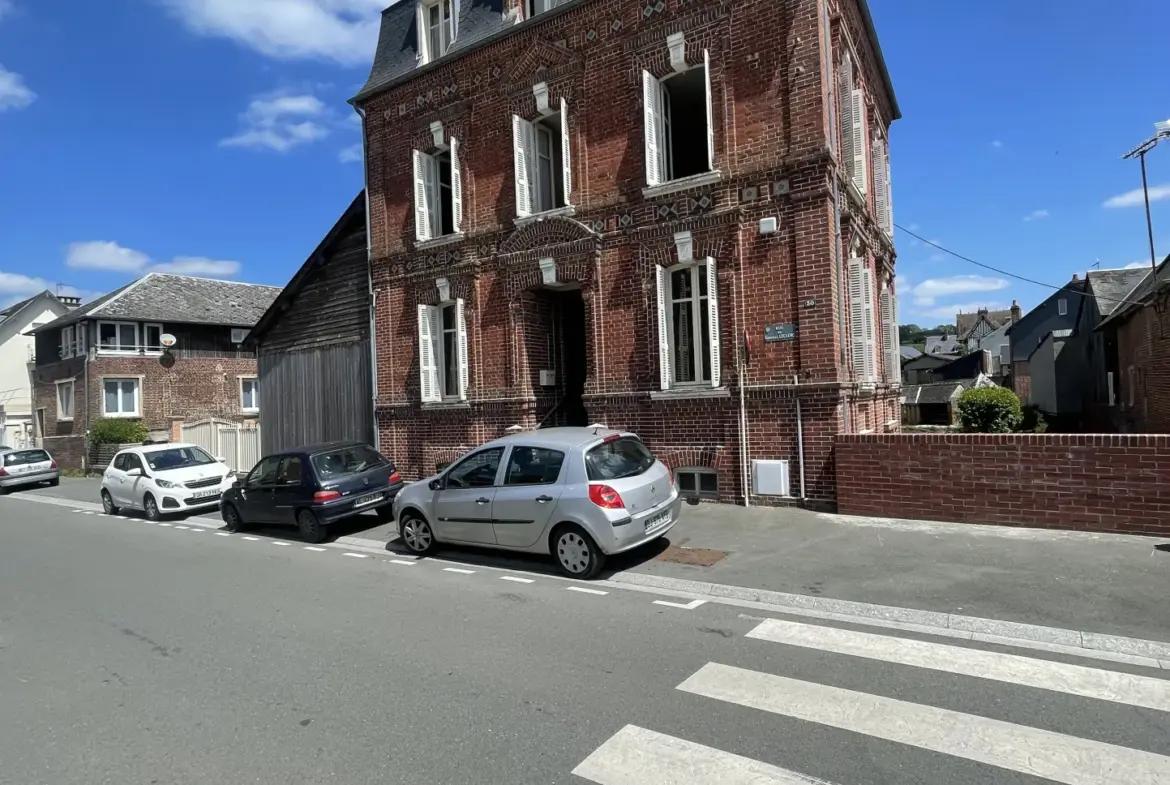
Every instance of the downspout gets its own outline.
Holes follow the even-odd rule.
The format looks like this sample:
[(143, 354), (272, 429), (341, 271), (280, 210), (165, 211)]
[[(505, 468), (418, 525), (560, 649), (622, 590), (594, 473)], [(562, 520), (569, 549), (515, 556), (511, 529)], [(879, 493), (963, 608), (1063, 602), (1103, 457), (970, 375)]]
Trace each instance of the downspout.
[(361, 119), (361, 125), (363, 160), (363, 190), (365, 217), (365, 231), (367, 238), (367, 281), (369, 300), (369, 339), (371, 370), (371, 405), (373, 438), (372, 443), (376, 450), (381, 451), (377, 409), (378, 390), (376, 338), (376, 307), (377, 293), (374, 287), (372, 272), (372, 236), (370, 220), (369, 169), (369, 160), (367, 140), (367, 118), (364, 109), (355, 105), (354, 108)]
[(736, 309), (736, 334), (735, 339), (737, 363), (737, 377), (739, 404), (740, 457), (744, 508), (750, 507), (750, 463), (748, 443), (748, 419), (745, 402), (745, 376), (744, 347), (742, 343), (746, 330), (746, 318), (744, 314), (744, 293), (743, 270), (744, 266), (743, 241), (743, 229), (741, 225), (740, 234), (738, 268), (737, 273), (739, 280), (735, 301)]
[[(800, 492), (800, 499), (803, 503), (806, 499), (805, 453), (804, 452), (803, 431), (802, 412), (801, 403), (799, 395), (799, 389), (796, 389), (794, 393), (798, 449)], [(794, 374), (794, 383), (798, 377)]]

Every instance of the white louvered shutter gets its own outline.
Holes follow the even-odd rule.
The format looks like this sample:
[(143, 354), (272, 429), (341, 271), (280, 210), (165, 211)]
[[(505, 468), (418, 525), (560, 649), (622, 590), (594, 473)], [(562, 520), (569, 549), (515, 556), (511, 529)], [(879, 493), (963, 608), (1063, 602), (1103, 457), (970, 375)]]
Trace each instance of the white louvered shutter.
[(896, 312), (896, 298), (891, 289), (887, 288), (882, 290), (879, 299), (880, 311), (882, 326), (882, 340), (884, 369), (884, 379), (889, 384), (897, 384), (900, 378), (900, 358)]
[(571, 198), (572, 184), (572, 165), (571, 149), (568, 119), (568, 103), (566, 98), (562, 98), (560, 107), (561, 127), (561, 158), (564, 201), (565, 205), (572, 204)]
[(469, 381), (468, 339), (465, 315), (465, 306), (463, 298), (457, 298), (456, 303), (456, 320), (458, 344), (459, 389), (459, 398), (463, 401), (467, 400)]
[(704, 64), (706, 111), (707, 133), (708, 168), (713, 171), (715, 167), (714, 118), (712, 92), (711, 84), (712, 80), (710, 66), (709, 50), (704, 50)]
[(847, 270), (849, 302), (850, 347), (854, 380), (860, 382), (866, 381), (867, 370), (864, 320), (865, 316), (863, 278), (865, 270), (863, 258), (854, 258), (849, 260)]
[(513, 130), (516, 206), (518, 216), (522, 217), (530, 215), (532, 211), (532, 203), (530, 183), (530, 165), (529, 154), (531, 149), (530, 141), (532, 134), (532, 128), (530, 123), (517, 115), (513, 115)]
[(413, 153), (413, 173), (416, 240), (425, 241), (432, 238), (432, 226), (430, 204), (432, 191), (428, 184), (431, 157), (415, 149)]
[(711, 387), (719, 387), (721, 380), (721, 355), (720, 332), (718, 298), (718, 283), (716, 265), (714, 258), (708, 258), (706, 262), (706, 269), (708, 300), (708, 336), (711, 365)]
[(874, 175), (874, 199), (876, 219), (880, 228), (888, 234), (890, 233), (888, 222), (888, 197), (887, 184), (885, 176), (884, 155), (884, 144), (881, 138), (872, 141), (871, 147)]
[(661, 126), (661, 86), (657, 79), (647, 71), (643, 71), (644, 138), (644, 149), (647, 186), (660, 185), (662, 175), (660, 130)]
[(437, 356), (435, 343), (436, 337), (435, 323), (438, 309), (434, 306), (418, 305), (418, 312), (420, 383), (421, 399), (424, 404), (441, 401), (441, 392), (439, 388)]
[(656, 294), (657, 302), (659, 355), (660, 365), (660, 385), (662, 390), (670, 390), (672, 382), (672, 370), (669, 329), (670, 329), (669, 298), (668, 284), (669, 278), (663, 267), (656, 264), (655, 269)]
[(857, 89), (851, 91), (852, 148), (853, 156), (853, 162), (852, 176), (854, 184), (862, 194), (867, 193), (868, 188), (867, 165), (867, 155), (868, 151), (864, 102), (861, 90)]
[(863, 266), (862, 275), (865, 357), (866, 381), (872, 383), (877, 381), (877, 354), (878, 346), (876, 338), (875, 304), (873, 276), (868, 268)]
[(454, 232), (462, 232), (463, 204), (462, 178), (458, 150), (458, 143), (456, 137), (450, 137), (451, 195)]
[(893, 239), (894, 233), (894, 221), (892, 197), (892, 188), (890, 162), (889, 147), (889, 141), (886, 139), (883, 146), (883, 170), (881, 174), (884, 178), (885, 188), (887, 232), (891, 239)]
[(853, 73), (851, 57), (847, 52), (843, 57), (839, 74), (838, 99), (840, 110), (840, 132), (843, 146), (841, 159), (850, 178), (852, 178), (854, 165), (853, 137)]

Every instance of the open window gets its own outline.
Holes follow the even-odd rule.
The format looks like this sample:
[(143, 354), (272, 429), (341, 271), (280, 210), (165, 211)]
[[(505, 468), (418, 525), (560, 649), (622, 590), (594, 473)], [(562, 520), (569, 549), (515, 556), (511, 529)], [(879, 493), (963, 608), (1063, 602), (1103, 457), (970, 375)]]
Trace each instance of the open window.
[(660, 80), (647, 71), (643, 71), (643, 95), (646, 172), (647, 186), (653, 186), (688, 177), (714, 171), (714, 122), (712, 104), (709, 55), (705, 49), (703, 63), (674, 74)]
[(418, 26), (419, 32), (419, 52), (421, 64), (432, 62), (445, 55), (455, 38), (458, 21), (458, 0), (420, 0)]
[(572, 186), (570, 143), (568, 129), (568, 101), (562, 97), (559, 111), (534, 121), (513, 114), (513, 131), (517, 216), (522, 217), (570, 206)]
[(659, 326), (659, 339), (661, 386), (663, 390), (690, 387), (719, 387), (721, 375), (717, 281), (715, 260), (707, 258), (669, 268), (656, 267)]
[(453, 402), (466, 400), (469, 378), (467, 354), (467, 335), (464, 302), (461, 298), (438, 305), (418, 305), (421, 399), (423, 403)]
[(452, 136), (444, 149), (437, 149), (430, 153), (414, 150), (413, 163), (416, 239), (421, 242), (457, 234), (462, 231), (462, 180), (459, 162), (458, 141)]

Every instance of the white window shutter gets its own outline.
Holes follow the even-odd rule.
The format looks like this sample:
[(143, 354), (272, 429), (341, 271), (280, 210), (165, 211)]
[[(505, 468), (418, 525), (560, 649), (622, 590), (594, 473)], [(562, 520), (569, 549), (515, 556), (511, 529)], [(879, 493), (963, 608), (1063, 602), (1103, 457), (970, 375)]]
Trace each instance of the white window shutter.
[(884, 151), (883, 139), (874, 139), (871, 145), (871, 149), (874, 173), (874, 200), (876, 217), (879, 227), (888, 234), (888, 209), (885, 170), (883, 159)]
[(893, 239), (894, 233), (894, 223), (892, 197), (892, 189), (890, 169), (889, 144), (888, 139), (884, 140), (882, 153), (883, 169), (880, 173), (884, 180), (885, 186), (886, 214), (886, 230), (891, 239)]
[(531, 132), (531, 124), (517, 115), (513, 115), (513, 130), (516, 206), (518, 216), (529, 216), (532, 211), (532, 202), (529, 176), (531, 163), (529, 159)]
[(863, 258), (852, 258), (847, 265), (848, 289), (850, 306), (849, 311), (850, 343), (852, 366), (855, 381), (862, 382), (867, 381), (867, 371), (864, 320), (865, 316), (863, 278), (865, 270)]
[(462, 232), (463, 204), (462, 179), (458, 149), (458, 143), (456, 138), (452, 136), (449, 141), (449, 146), (451, 173), (451, 189), (453, 224), (455, 232)]
[(432, 59), (429, 50), (429, 29), (427, 25), (426, 12), (426, 8), (424, 4), (420, 2), (416, 11), (416, 21), (418, 60), (420, 64), (428, 63)]
[(875, 313), (875, 304), (873, 277), (869, 268), (862, 266), (862, 277), (865, 356), (865, 363), (866, 381), (871, 383), (877, 381), (877, 349)]
[(422, 403), (438, 402), (442, 398), (439, 387), (437, 359), (435, 342), (436, 338), (435, 324), (438, 309), (433, 306), (419, 305), (418, 310), (420, 385)]
[(457, 298), (456, 303), (456, 320), (459, 356), (458, 360), (459, 374), (459, 400), (467, 400), (469, 381), (468, 342), (465, 314), (465, 307), (463, 298)]
[(868, 180), (866, 167), (867, 151), (864, 103), (861, 90), (855, 88), (851, 93), (852, 148), (853, 156), (853, 167), (851, 172), (854, 184), (862, 194), (867, 193)]
[(568, 104), (566, 98), (562, 98), (560, 107), (561, 129), (561, 149), (563, 190), (565, 205), (573, 204), (570, 197), (572, 188), (572, 172), (570, 142), (568, 119)]
[(853, 117), (853, 69), (850, 55), (846, 53), (843, 57), (839, 74), (838, 96), (840, 109), (840, 132), (842, 139), (842, 160), (847, 173), (852, 179), (854, 166)]
[(880, 313), (882, 325), (882, 342), (884, 365), (884, 379), (889, 384), (897, 384), (900, 378), (900, 357), (896, 311), (896, 299), (891, 289), (887, 288), (882, 290), (879, 297)]
[(711, 387), (720, 387), (721, 379), (721, 353), (718, 296), (718, 283), (716, 265), (714, 258), (707, 258), (706, 263), (706, 268), (708, 299), (708, 336), (711, 367)]
[(710, 170), (714, 171), (715, 165), (714, 120), (713, 104), (711, 84), (712, 80), (710, 66), (709, 50), (704, 49), (704, 56), (705, 93), (706, 105), (707, 137), (708, 166)]
[(672, 368), (669, 331), (670, 327), (668, 276), (662, 266), (655, 264), (656, 293), (658, 321), (659, 358), (660, 362), (660, 385), (662, 390), (670, 390), (672, 382)]
[(653, 186), (661, 183), (661, 158), (659, 133), (661, 126), (661, 86), (657, 79), (648, 71), (643, 71), (644, 139), (644, 149), (647, 186)]
[(431, 239), (432, 235), (431, 209), (429, 205), (432, 193), (428, 180), (431, 157), (415, 149), (413, 153), (413, 172), (416, 239), (421, 242)]

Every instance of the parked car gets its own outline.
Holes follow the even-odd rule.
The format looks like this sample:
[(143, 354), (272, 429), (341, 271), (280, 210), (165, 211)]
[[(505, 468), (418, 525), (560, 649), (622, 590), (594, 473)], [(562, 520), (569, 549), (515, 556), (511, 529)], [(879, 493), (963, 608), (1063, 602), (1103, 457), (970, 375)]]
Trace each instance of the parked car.
[(326, 539), (329, 524), (373, 510), (383, 522), (391, 519), (393, 500), (405, 484), (393, 463), (367, 444), (356, 442), (337, 442), (307, 446), (264, 457), (252, 470), (225, 493), (221, 506), (221, 514), (229, 531), (241, 531), (253, 525), (295, 525), (303, 539), (315, 543)]
[(46, 483), (51, 486), (59, 485), (60, 472), (57, 464), (48, 452), (40, 448), (22, 449), (0, 448), (0, 494), (7, 493), (11, 488)]
[(428, 555), (441, 543), (464, 544), (554, 556), (561, 573), (574, 578), (593, 578), (602, 568), (607, 556), (634, 549), (666, 534), (679, 519), (682, 501), (670, 470), (659, 461), (635, 434), (596, 427), (568, 427), (516, 433), (481, 446), (435, 476), (407, 486), (394, 502), (401, 539), (413, 554)]
[(136, 446), (118, 452), (102, 475), (101, 498), (105, 514), (117, 514), (121, 508), (141, 509), (149, 520), (156, 521), (166, 514), (199, 511), (218, 506), (222, 493), (232, 486), (234, 473), (221, 458), (214, 457), (197, 445), (180, 443)]

